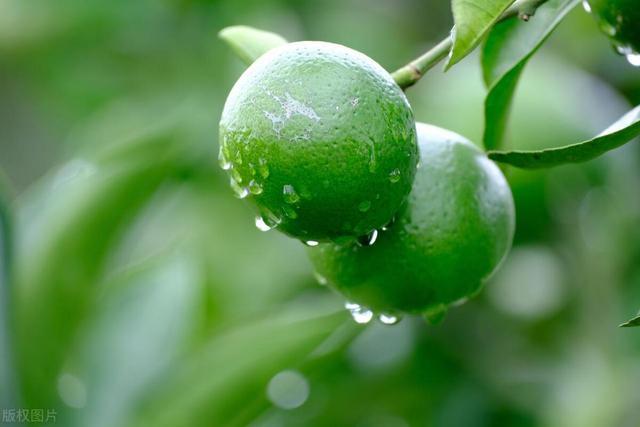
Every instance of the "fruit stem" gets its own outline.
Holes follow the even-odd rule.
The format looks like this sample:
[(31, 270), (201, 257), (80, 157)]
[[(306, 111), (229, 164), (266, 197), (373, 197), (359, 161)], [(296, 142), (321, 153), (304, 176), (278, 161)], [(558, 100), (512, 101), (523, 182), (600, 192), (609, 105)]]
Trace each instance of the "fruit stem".
[[(395, 71), (391, 74), (396, 83), (404, 90), (418, 82), (426, 73), (443, 59), (448, 56), (453, 44), (452, 36), (448, 36), (422, 55)], [(499, 18), (496, 23), (516, 16), (526, 22), (534, 15), (537, 9), (548, 0), (516, 0)]]

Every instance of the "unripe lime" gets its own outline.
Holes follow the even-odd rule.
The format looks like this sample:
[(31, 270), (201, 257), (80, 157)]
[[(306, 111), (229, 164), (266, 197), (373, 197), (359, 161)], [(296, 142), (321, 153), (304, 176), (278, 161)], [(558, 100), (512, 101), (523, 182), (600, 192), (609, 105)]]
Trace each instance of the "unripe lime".
[(418, 159), (414, 118), (406, 97), (387, 72), (369, 57), (343, 46), (321, 42), (299, 42), (289, 44), (268, 52), (250, 66), (233, 87), (224, 107), (220, 124), (221, 164), (231, 173), (231, 185), (241, 197), (246, 196), (253, 200), (267, 225), (278, 224), (281, 231), (306, 241), (324, 241), (341, 237), (362, 235), (382, 226), (390, 220), (410, 191)]
[(318, 273), (350, 301), (382, 313), (423, 313), (445, 306), (475, 293), (498, 266), (510, 247), (514, 230), (514, 208), (510, 189), (500, 169), (469, 141), (457, 134), (434, 126), (418, 123), (417, 127), (420, 161), (412, 191), (396, 219), (385, 231), (379, 231), (375, 242), (368, 247), (366, 243), (326, 244), (308, 251)]
[(640, 2), (637, 0), (588, 0), (585, 4), (586, 9), (591, 11), (597, 20), (602, 31), (611, 38), (618, 52), (626, 56), (630, 63), (640, 67)]

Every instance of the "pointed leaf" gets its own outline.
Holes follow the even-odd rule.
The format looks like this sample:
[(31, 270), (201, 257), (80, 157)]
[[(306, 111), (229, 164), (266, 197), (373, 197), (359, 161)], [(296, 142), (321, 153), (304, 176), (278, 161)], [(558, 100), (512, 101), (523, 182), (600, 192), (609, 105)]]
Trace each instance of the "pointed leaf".
[(287, 43), (287, 40), (277, 34), (257, 29), (247, 26), (233, 26), (225, 28), (218, 33), (219, 37), (227, 43), (240, 58), (244, 62), (249, 65), (269, 50), (278, 47)]
[(0, 360), (0, 382), (3, 386), (0, 389), (0, 407), (6, 408), (14, 406), (19, 402), (16, 402), (15, 379), (15, 370), (12, 365), (13, 363), (13, 355), (11, 349), (11, 336), (9, 315), (12, 308), (10, 299), (11, 295), (10, 282), (11, 255), (12, 239), (10, 221), (10, 213), (8, 203), (5, 197), (5, 190), (1, 173), (0, 176), (0, 347), (4, 349), (2, 358)]
[(446, 66), (447, 69), (458, 62), (468, 54), (476, 47), (483, 37), (497, 21), (514, 0), (452, 0), (451, 4), (455, 25), (452, 33), (453, 41), (453, 45), (450, 57)]
[[(182, 364), (154, 395), (147, 399), (138, 419), (130, 425), (137, 426), (177, 427), (199, 425), (236, 425), (230, 421), (242, 411), (247, 411), (247, 402), (258, 396), (263, 396), (270, 378), (280, 371), (297, 367), (347, 319), (346, 312), (332, 300), (323, 297), (287, 308), (278, 313), (270, 312), (265, 316), (220, 332), (199, 352), (184, 360)], [(181, 389), (179, 395), (174, 392)]]
[(571, 145), (555, 148), (536, 151), (489, 151), (488, 156), (493, 160), (522, 168), (530, 169), (545, 168), (556, 166), (568, 163), (575, 163), (587, 161), (595, 158), (632, 140), (640, 135), (640, 105), (629, 112), (599, 135), (589, 140)]
[(21, 237), (16, 246), (15, 281), (16, 344), (25, 404), (35, 407), (53, 407), (56, 399), (56, 378), (83, 318), (87, 313), (99, 289), (98, 284), (110, 253), (127, 227), (160, 186), (170, 178), (184, 172), (191, 153), (184, 141), (177, 139), (170, 132), (146, 136), (127, 145), (89, 160), (76, 159), (69, 162), (48, 180), (44, 180), (27, 201), (20, 206), (16, 234)]
[(572, 8), (577, 4), (578, 0), (550, 0), (538, 8), (535, 15), (526, 23), (516, 18), (510, 18), (494, 26), (487, 38), (482, 50), (482, 65), (484, 81), (489, 90), (485, 102), (485, 127), (483, 141), (487, 150), (492, 150), (500, 148), (503, 138), (514, 92), (523, 69), (528, 61)]
[(637, 316), (624, 323), (618, 326), (621, 327), (635, 327), (640, 326), (640, 314), (637, 315)]

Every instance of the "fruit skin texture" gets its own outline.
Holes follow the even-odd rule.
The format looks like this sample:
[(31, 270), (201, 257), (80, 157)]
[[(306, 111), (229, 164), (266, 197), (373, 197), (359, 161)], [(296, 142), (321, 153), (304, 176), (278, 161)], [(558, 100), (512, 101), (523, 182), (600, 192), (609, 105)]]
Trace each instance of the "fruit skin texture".
[(636, 53), (640, 53), (640, 2), (637, 0), (589, 0), (592, 11), (599, 23), (601, 28), (606, 34), (610, 36), (616, 45), (622, 48), (629, 48)]
[(398, 313), (426, 313), (448, 305), (477, 292), (485, 279), (493, 273), (510, 248), (515, 226), (513, 198), (510, 189), (500, 169), (469, 141), (457, 134), (434, 126), (418, 123), (417, 127), (421, 164), (418, 169), (412, 191), (394, 223), (384, 231), (380, 231), (377, 241), (371, 246), (364, 246), (354, 243), (344, 245), (326, 244), (307, 250), (318, 273), (349, 300), (379, 312)]
[(384, 225), (391, 219), (410, 191), (418, 159), (415, 125), (412, 111), (404, 94), (385, 70), (365, 55), (340, 45), (321, 42), (296, 42), (271, 50), (251, 65), (235, 84), (225, 104), (220, 124), (221, 162), (231, 173), (231, 184), (241, 196), (247, 191), (267, 224), (279, 223), (278, 229), (302, 240), (326, 241), (346, 236), (359, 236)]

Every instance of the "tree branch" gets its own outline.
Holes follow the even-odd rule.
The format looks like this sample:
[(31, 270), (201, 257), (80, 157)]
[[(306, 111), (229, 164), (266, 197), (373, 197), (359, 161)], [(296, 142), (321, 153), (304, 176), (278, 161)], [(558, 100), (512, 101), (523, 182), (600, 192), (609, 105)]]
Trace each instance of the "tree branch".
[[(453, 41), (450, 35), (444, 39), (425, 53), (391, 74), (396, 82), (403, 90), (413, 85), (423, 77), (426, 72), (432, 68), (448, 55), (453, 45)], [(497, 22), (500, 22), (513, 17), (517, 17), (527, 22), (534, 14), (537, 9), (548, 0), (517, 0), (501, 15)]]

